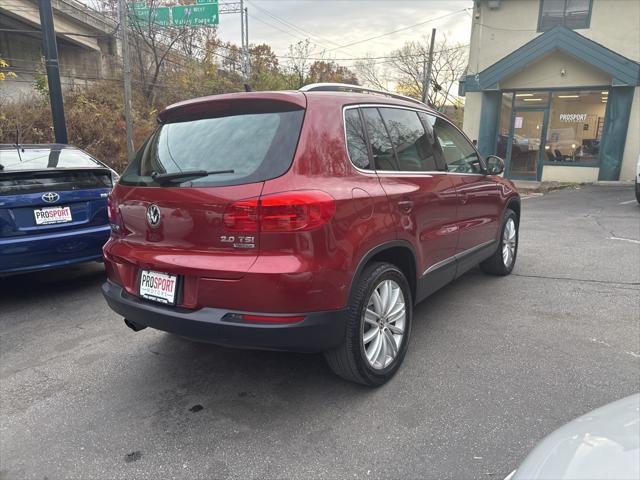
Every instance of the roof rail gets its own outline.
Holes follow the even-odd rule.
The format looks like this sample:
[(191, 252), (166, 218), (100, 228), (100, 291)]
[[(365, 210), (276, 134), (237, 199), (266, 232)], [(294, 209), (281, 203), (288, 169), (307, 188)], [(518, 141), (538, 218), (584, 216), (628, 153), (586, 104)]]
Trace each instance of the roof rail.
[(423, 102), (410, 97), (382, 90), (374, 89), (351, 84), (335, 83), (313, 83), (300, 88), (299, 91), (303, 92), (318, 91), (348, 92), (363, 93), (367, 93), (385, 96), (415, 103), (425, 106)]

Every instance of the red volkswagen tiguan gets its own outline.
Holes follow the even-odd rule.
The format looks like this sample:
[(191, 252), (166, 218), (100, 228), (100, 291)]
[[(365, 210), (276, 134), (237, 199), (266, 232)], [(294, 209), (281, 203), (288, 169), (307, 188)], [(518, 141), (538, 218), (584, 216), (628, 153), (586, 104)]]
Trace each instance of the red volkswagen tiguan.
[(520, 211), (520, 198), (511, 182), (498, 176), (504, 167), (499, 157), (482, 158), (464, 134), (440, 114), (417, 101), (395, 95), (379, 95), (363, 88), (336, 84), (314, 84), (296, 92), (238, 93), (195, 99), (170, 106), (159, 115), (159, 125), (129, 165), (108, 200), (112, 235), (103, 249), (108, 278), (102, 289), (108, 303), (135, 332), (148, 326), (197, 340), (239, 347), (325, 353), (329, 365), (341, 377), (368, 385), (381, 385), (397, 371), (405, 355), (411, 334), (413, 305), (479, 263), (483, 271), (498, 275), (510, 274), (516, 260)]

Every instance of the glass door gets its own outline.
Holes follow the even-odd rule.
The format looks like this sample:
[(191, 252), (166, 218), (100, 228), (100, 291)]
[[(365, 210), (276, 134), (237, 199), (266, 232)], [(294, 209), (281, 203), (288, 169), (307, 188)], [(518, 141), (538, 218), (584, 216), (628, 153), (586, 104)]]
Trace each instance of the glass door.
[(512, 117), (512, 121), (507, 159), (507, 173), (510, 178), (529, 180), (539, 180), (541, 175), (542, 157), (544, 151), (543, 142), (545, 135), (545, 116), (546, 108), (534, 109), (529, 108), (525, 110), (515, 109)]

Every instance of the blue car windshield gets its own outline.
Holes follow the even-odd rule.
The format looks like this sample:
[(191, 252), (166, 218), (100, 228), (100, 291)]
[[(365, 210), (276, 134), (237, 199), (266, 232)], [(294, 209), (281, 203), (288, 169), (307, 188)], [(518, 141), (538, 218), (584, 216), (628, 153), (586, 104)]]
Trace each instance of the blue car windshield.
[(79, 150), (72, 148), (40, 148), (22, 147), (18, 148), (12, 147), (10, 148), (0, 148), (0, 173), (12, 171), (38, 170), (55, 169), (63, 169), (102, 168), (103, 166), (87, 154)]

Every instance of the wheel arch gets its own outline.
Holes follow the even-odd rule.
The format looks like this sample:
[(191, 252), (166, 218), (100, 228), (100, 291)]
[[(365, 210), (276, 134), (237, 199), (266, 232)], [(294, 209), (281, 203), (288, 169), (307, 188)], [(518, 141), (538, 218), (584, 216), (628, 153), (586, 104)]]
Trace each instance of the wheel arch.
[(416, 298), (417, 278), (417, 269), (415, 252), (410, 243), (400, 240), (394, 240), (380, 245), (371, 250), (364, 255), (359, 262), (352, 279), (349, 294), (350, 299), (353, 292), (353, 290), (366, 266), (372, 262), (378, 261), (390, 263), (396, 266), (402, 271), (406, 278), (410, 288), (413, 301), (414, 303)]
[(517, 218), (517, 223), (519, 224), (521, 217), (521, 199), (518, 197), (513, 197), (508, 200), (505, 209), (509, 209), (513, 210), (516, 214)]

